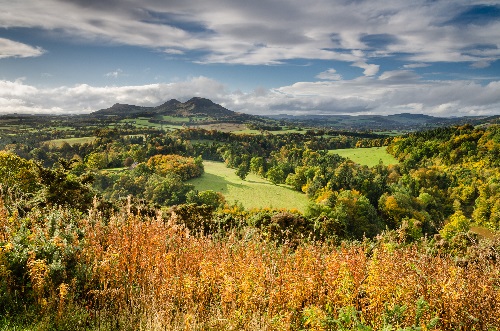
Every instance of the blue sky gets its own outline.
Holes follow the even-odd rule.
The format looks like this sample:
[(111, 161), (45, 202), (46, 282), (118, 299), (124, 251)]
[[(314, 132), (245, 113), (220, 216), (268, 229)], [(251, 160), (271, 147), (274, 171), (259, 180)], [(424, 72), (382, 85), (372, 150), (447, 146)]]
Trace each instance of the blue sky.
[(405, 112), (430, 114), (435, 116), (500, 115), (500, 1), (446, 0), (343, 0), (205, 0), (139, 0), (0, 0), (0, 113), (87, 113), (119, 103), (154, 106), (173, 98), (184, 101), (194, 96), (206, 97), (235, 111), (257, 114), (391, 114)]

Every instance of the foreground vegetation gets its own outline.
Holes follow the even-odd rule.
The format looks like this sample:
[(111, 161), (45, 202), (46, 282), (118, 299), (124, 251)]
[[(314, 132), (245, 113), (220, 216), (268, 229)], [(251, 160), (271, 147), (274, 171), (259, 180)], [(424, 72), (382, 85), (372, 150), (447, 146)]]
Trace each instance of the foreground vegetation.
[[(269, 240), (272, 228), (259, 230), (248, 226), (235, 226), (225, 232), (219, 231), (205, 237), (195, 228), (189, 229), (173, 215), (149, 217), (131, 214), (129, 206), (109, 219), (103, 219), (95, 207), (86, 215), (78, 215), (64, 209), (39, 210), (25, 217), (10, 214), (4, 205), (0, 210), (1, 309), (3, 328), (98, 330), (171, 330), (192, 329), (299, 330), (493, 330), (497, 330), (500, 307), (500, 268), (498, 254), (499, 242), (477, 243), (469, 247), (467, 256), (457, 260), (438, 240), (424, 240), (411, 244), (404, 244), (404, 231), (387, 232), (372, 240), (347, 243), (336, 246), (305, 240), (297, 246)], [(241, 212), (233, 209), (223, 211), (227, 215), (241, 218)]]

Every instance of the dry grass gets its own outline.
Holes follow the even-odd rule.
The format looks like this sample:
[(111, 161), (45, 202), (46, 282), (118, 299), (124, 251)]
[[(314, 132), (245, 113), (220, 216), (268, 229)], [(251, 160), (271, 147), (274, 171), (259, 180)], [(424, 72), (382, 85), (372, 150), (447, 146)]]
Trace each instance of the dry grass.
[(140, 220), (134, 217), (114, 220), (106, 226), (89, 224), (87, 243), (84, 253), (88, 264), (93, 266), (94, 281), (101, 289), (92, 292), (99, 307), (118, 311), (118, 315), (135, 316), (137, 323), (149, 329), (167, 329), (174, 325), (183, 325), (187, 329), (243, 329), (294, 330), (310, 324), (319, 325), (318, 330), (325, 329), (329, 321), (336, 319), (343, 308), (353, 307), (360, 312), (364, 323), (377, 330), (388, 324), (388, 319), (400, 327), (423, 326), (438, 317), (440, 330), (486, 330), (490, 327), (499, 327), (500, 305), (500, 274), (497, 262), (485, 259), (459, 267), (451, 257), (427, 254), (414, 246), (395, 249), (381, 245), (368, 254), (364, 245), (341, 246), (336, 248), (317, 244), (302, 246), (295, 250), (262, 241), (257, 237), (241, 240), (233, 236), (223, 241), (215, 241), (209, 238), (191, 236), (184, 228), (158, 219)]
[[(62, 218), (42, 222), (43, 218), (29, 220), (9, 215), (0, 203), (0, 271), (2, 286), (2, 298), (20, 288), (15, 282), (26, 281), (24, 295), (33, 297), (28, 302), (35, 306), (38, 318), (59, 329), (140, 330), (394, 330), (411, 327), (422, 330), (498, 330), (500, 326), (500, 259), (494, 245), (473, 247), (470, 260), (458, 262), (447, 254), (429, 251), (430, 244), (401, 246), (386, 240), (332, 246), (324, 243), (305, 243), (294, 248), (264, 240), (255, 229), (247, 228), (238, 233), (232, 232), (222, 238), (194, 235), (170, 218), (136, 216), (125, 210), (108, 220), (102, 220), (97, 211), (91, 211), (89, 216), (75, 219), (68, 225), (67, 220), (73, 217), (62, 210), (57, 213)], [(17, 279), (9, 266), (27, 247), (30, 251), (24, 267), (27, 272), (24, 278)], [(47, 252), (66, 259), (75, 258), (74, 264), (66, 264), (58, 284), (51, 273), (55, 266)], [(31, 225), (23, 241), (13, 240), (20, 232), (21, 224)], [(0, 319), (0, 327), (11, 325)]]

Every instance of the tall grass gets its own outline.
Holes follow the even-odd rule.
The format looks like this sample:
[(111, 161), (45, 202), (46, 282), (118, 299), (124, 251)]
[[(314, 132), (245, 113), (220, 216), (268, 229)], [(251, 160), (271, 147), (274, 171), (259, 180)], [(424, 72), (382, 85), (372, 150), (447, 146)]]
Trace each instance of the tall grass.
[[(321, 243), (305, 243), (294, 248), (264, 240), (255, 229), (247, 228), (239, 232), (230, 232), (224, 239), (195, 235), (173, 220), (157, 217), (136, 216), (125, 210), (108, 220), (103, 220), (96, 211), (73, 221), (84, 236), (68, 235), (77, 229), (69, 227), (64, 234), (64, 223), (56, 220), (49, 224), (33, 220), (25, 243), (14, 240), (23, 221), (2, 212), (0, 216), (3, 227), (0, 236), (3, 285), (4, 297), (22, 281), (31, 289), (24, 292), (36, 313), (37, 329), (210, 330), (393, 330), (405, 328), (412, 330), (492, 330), (500, 328), (500, 272), (498, 255), (494, 249), (477, 247), (469, 260), (458, 263), (452, 256), (429, 250), (427, 244), (402, 246), (382, 240), (333, 246)], [(55, 250), (74, 252), (66, 256), (76, 258), (75, 264), (65, 264), (66, 270), (57, 278), (52, 277), (50, 260), (35, 249), (36, 235), (43, 235)], [(7, 276), (14, 255), (23, 245), (31, 250), (25, 263), (27, 277), (20, 279)], [(55, 224), (60, 224), (51, 235), (49, 228)]]
[(377, 330), (390, 324), (396, 327), (438, 325), (441, 330), (483, 330), (499, 326), (500, 300), (500, 274), (497, 262), (490, 259), (477, 259), (466, 266), (459, 266), (451, 257), (430, 254), (414, 245), (395, 249), (388, 245), (379, 245), (367, 254), (370, 249), (362, 244), (335, 247), (319, 244), (307, 244), (293, 250), (285, 246), (277, 246), (249, 233), (242, 240), (235, 234), (222, 241), (191, 235), (183, 227), (158, 218), (143, 220), (131, 216), (112, 220), (108, 225), (88, 223), (86, 247), (84, 253), (87, 263), (92, 266), (93, 281), (100, 287), (92, 292), (96, 305), (118, 313), (114, 316), (128, 316), (127, 325), (149, 329), (167, 329), (173, 326), (200, 329), (252, 329), (284, 330), (306, 328), (327, 329), (333, 327), (346, 307), (352, 307), (354, 312), (359, 312), (360, 322)]

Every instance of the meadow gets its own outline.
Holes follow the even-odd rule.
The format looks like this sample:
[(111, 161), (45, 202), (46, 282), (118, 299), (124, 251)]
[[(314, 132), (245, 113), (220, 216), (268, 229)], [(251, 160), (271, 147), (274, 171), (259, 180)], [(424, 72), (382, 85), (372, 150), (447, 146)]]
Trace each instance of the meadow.
[(377, 165), (381, 159), (384, 165), (398, 164), (398, 161), (394, 157), (387, 152), (385, 147), (373, 147), (369, 148), (361, 148), (339, 149), (331, 150), (328, 152), (332, 153), (337, 154), (343, 157), (348, 158), (357, 163), (371, 167)]
[[(281, 130), (274, 130), (268, 131), (270, 130), (265, 130), (264, 132), (276, 135), (291, 133), (296, 133), (303, 134), (307, 131), (300, 129), (290, 129), (285, 127)], [(248, 134), (255, 135), (262, 134), (262, 130), (250, 129), (245, 129), (243, 130), (236, 131), (233, 133), (238, 134)]]
[(55, 139), (45, 142), (52, 146), (56, 147), (60, 147), (64, 144), (62, 143), (67, 143), (70, 145), (77, 144), (91, 143), (93, 142), (98, 138), (94, 137), (76, 137), (72, 138), (69, 138)]
[(242, 204), (246, 209), (257, 208), (263, 208), (267, 207), (274, 208), (296, 209), (303, 212), (306, 208), (308, 201), (306, 195), (299, 192), (294, 191), (286, 185), (275, 185), (264, 179), (254, 174), (249, 174), (243, 181), (235, 174), (235, 170), (227, 168), (223, 162), (203, 161), (205, 172), (201, 177), (190, 180), (188, 183), (194, 185), (198, 191), (211, 190), (222, 193), (229, 203), (237, 202)]
[[(165, 130), (170, 130), (181, 129), (182, 125), (167, 124), (155, 123), (149, 122), (149, 118), (139, 118), (135, 119), (125, 119), (120, 122), (134, 125), (137, 128), (154, 128), (158, 129), (162, 128)], [(181, 123), (179, 120), (177, 123)]]

